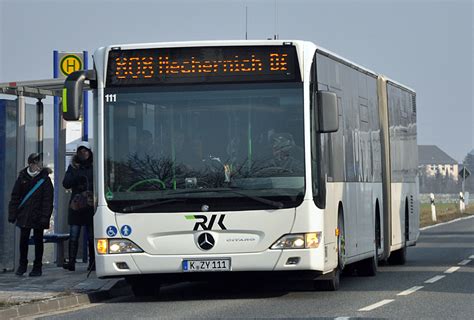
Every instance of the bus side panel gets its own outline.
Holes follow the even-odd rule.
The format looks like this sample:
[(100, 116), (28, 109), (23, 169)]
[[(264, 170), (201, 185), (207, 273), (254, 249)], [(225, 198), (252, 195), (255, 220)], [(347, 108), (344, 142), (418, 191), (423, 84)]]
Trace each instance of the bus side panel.
[[(346, 245), (346, 255), (350, 257), (374, 251), (375, 223), (375, 206), (377, 199), (382, 206), (381, 171), (381, 152), (380, 129), (378, 113), (377, 88), (376, 76), (364, 73), (352, 67), (318, 52), (317, 57), (317, 72), (318, 90), (326, 90), (336, 93), (338, 101), (339, 117), (339, 132), (324, 135), (323, 139), (326, 146), (323, 157), (323, 161), (327, 175), (327, 215), (335, 218), (335, 220), (325, 217), (325, 230), (333, 230), (337, 225), (337, 211), (339, 200), (343, 204)], [(345, 185), (341, 191), (331, 190), (331, 183), (341, 183)], [(329, 212), (329, 208), (336, 211)]]
[(419, 219), (418, 182), (417, 175), (418, 153), (417, 146), (416, 109), (415, 94), (396, 85), (387, 81), (387, 88), (389, 119), (390, 151), (391, 179), (392, 198), (391, 200), (392, 226), (392, 237), (391, 242), (392, 250), (399, 248), (408, 242), (415, 241), (418, 235)]

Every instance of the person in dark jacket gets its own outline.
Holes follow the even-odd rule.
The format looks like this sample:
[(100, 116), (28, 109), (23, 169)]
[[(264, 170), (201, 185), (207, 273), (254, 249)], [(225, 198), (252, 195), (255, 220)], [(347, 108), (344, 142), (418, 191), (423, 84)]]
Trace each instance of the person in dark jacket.
[(33, 153), (28, 158), (28, 167), (19, 172), (19, 176), (14, 185), (9, 204), (9, 209), (8, 222), (17, 224), (15, 225), (20, 228), (20, 260), (16, 275), (22, 276), (27, 270), (28, 245), (31, 229), (33, 229), (33, 233), (35, 248), (35, 258), (32, 270), (28, 276), (42, 276), (42, 260), (44, 248), (43, 241), (43, 237), (44, 229), (48, 229), (50, 224), (50, 219), (53, 209), (53, 199), (54, 195), (53, 186), (49, 175), (52, 171), (48, 168), (43, 168), (42, 163), (41, 154), (37, 153)]
[(66, 172), (63, 182), (64, 188), (72, 190), (71, 198), (69, 203), (68, 218), (68, 223), (70, 226), (69, 253), (69, 261), (63, 265), (63, 268), (71, 271), (75, 270), (76, 257), (78, 252), (80, 231), (83, 226), (85, 227), (88, 237), (89, 265), (87, 270), (95, 270), (95, 264), (94, 238), (93, 227), (93, 217), (94, 213), (93, 200), (93, 155), (89, 143), (85, 141), (78, 144), (76, 154), (73, 158)]

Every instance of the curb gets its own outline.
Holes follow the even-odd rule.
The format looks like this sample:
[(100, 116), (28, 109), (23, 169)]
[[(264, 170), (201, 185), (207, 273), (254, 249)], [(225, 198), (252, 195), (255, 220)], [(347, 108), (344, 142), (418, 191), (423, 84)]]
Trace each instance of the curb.
[(60, 311), (75, 307), (101, 302), (122, 295), (127, 288), (127, 282), (123, 279), (117, 279), (116, 281), (108, 285), (104, 288), (98, 291), (94, 291), (89, 293), (83, 293), (73, 294), (66, 296), (54, 298), (42, 301), (23, 304), (0, 310), (0, 319), (12, 319), (29, 316), (40, 315), (46, 313)]

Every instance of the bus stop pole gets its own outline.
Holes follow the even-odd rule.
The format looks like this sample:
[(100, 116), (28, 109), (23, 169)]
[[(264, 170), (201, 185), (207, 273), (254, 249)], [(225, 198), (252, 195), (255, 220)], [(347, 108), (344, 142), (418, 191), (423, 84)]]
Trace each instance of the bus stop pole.
[[(16, 156), (16, 169), (17, 175), (25, 166), (25, 145), (26, 127), (25, 129), (26, 117), (25, 98), (21, 93), (17, 97), (17, 126), (16, 147), (17, 151)], [(15, 269), (18, 265), (20, 252), (19, 251), (20, 229), (15, 227), (14, 238), (14, 261), (13, 265)]]
[[(59, 234), (68, 232), (67, 215), (68, 212), (66, 194), (62, 186), (62, 182), (65, 172), (65, 126), (60, 113), (60, 98), (55, 96), (54, 101), (54, 170), (54, 232)], [(55, 245), (56, 266), (62, 266), (64, 261), (64, 244), (60, 242)], [(55, 50), (53, 53), (53, 72), (54, 78), (58, 78), (59, 74), (58, 66), (59, 58), (59, 53)]]
[[(84, 112), (83, 121), (83, 141), (88, 141), (89, 139), (88, 133), (89, 127), (89, 118), (88, 97), (88, 91), (84, 91), (83, 96), (83, 108)], [(84, 66), (84, 70), (88, 70), (88, 51), (83, 51)]]
[[(83, 122), (82, 141), (89, 141), (88, 135), (89, 125), (88, 121), (89, 121), (88, 95), (89, 93), (85, 90), (83, 93)], [(84, 228), (83, 236), (82, 241), (82, 260), (84, 263), (88, 262), (88, 232), (86, 228)], [(86, 70), (88, 69), (88, 51), (83, 51), (83, 59), (84, 65), (83, 69)]]
[[(57, 217), (58, 233), (64, 234), (69, 232), (68, 219), (68, 213), (69, 197), (62, 185), (66, 170), (66, 125), (61, 115), (60, 110), (62, 105), (59, 97), (58, 100), (58, 104), (56, 109), (58, 121), (58, 134), (57, 138), (58, 142), (57, 154), (58, 158), (58, 163), (56, 167), (56, 172), (55, 177), (57, 177), (57, 197)], [(56, 244), (58, 254), (57, 259), (57, 266), (62, 266), (64, 259), (64, 242), (60, 242)]]
[[(41, 153), (43, 152), (44, 129), (44, 106), (40, 98), (37, 102), (36, 104), (37, 110), (37, 139), (38, 137), (37, 146), (38, 152)], [(43, 156), (43, 161), (44, 159), (44, 154)]]

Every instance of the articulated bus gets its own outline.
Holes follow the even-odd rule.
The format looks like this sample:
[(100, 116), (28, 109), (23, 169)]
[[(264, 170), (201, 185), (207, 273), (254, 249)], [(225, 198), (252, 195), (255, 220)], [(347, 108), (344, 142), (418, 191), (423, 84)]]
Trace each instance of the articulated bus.
[(376, 275), (378, 260), (401, 265), (405, 262), (407, 246), (414, 245), (419, 235), (419, 213), (417, 171), (416, 107), (415, 91), (306, 41), (211, 41), (115, 45), (98, 49), (94, 55), (94, 69), (75, 72), (67, 78), (63, 92), (63, 118), (76, 121), (80, 116), (84, 84), (88, 81), (94, 96), (95, 208), (94, 221), (98, 277), (125, 277), (136, 295), (155, 294), (162, 282), (170, 278), (185, 280), (236, 274), (268, 274), (285, 277), (303, 277), (309, 281), (321, 281), (327, 290), (338, 290), (341, 272), (346, 268), (361, 276)]

